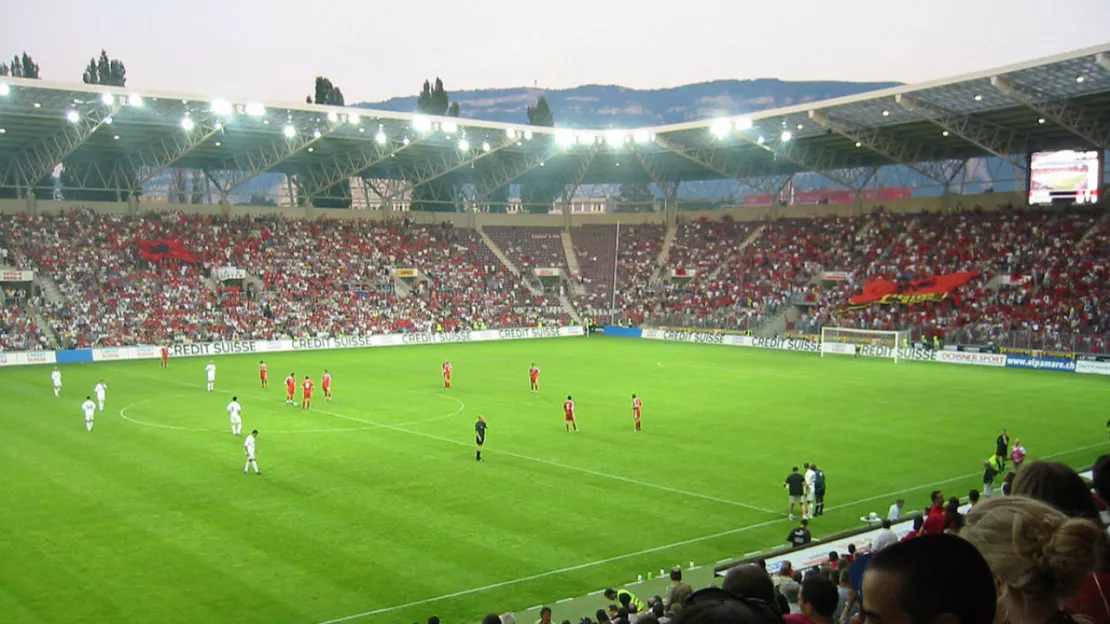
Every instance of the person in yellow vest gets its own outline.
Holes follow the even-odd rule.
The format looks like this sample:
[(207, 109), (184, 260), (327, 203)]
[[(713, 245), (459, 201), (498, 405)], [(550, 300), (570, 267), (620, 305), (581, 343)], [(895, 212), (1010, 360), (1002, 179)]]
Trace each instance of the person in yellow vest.
[(646, 606), (640, 599), (630, 592), (624, 589), (616, 590), (610, 588), (605, 590), (604, 596), (608, 600), (615, 601), (630, 612), (641, 613), (646, 609)]
[(907, 349), (910, 347), (910, 343), (908, 338), (903, 338), (903, 348)]
[(939, 351), (941, 349), (940, 340), (938, 336), (934, 335), (933, 338), (933, 343), (934, 349), (935, 351)]
[(443, 331), (443, 326), (441, 323), (437, 323), (436, 326), (436, 332), (438, 333), (442, 333)]

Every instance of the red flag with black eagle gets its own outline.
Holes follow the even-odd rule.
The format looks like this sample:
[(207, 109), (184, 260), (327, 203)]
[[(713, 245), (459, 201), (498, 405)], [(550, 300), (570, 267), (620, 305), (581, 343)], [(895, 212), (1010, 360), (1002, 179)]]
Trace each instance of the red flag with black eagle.
[(195, 264), (199, 261), (194, 254), (180, 241), (172, 240), (139, 240), (138, 244), (140, 256), (152, 263), (173, 259), (190, 264)]

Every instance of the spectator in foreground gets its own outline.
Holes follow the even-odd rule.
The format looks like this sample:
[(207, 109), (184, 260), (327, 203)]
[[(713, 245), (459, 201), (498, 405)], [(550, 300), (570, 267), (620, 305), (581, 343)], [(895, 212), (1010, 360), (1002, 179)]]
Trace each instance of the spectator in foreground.
[(543, 606), (540, 610), (540, 616), (538, 621), (537, 619), (537, 624), (552, 624), (552, 618), (553, 616), (551, 607)]
[(995, 579), (990, 567), (974, 546), (958, 537), (944, 534), (923, 536), (888, 547), (873, 556), (863, 578), (861, 615), (868, 620), (893, 624), (905, 623), (926, 624), (941, 622), (948, 624), (988, 624), (994, 621), (996, 606)]
[[(1052, 506), (1070, 517), (1087, 519), (1103, 527), (1103, 523), (1095, 502), (1082, 478), (1067, 466), (1058, 462), (1033, 461), (1014, 479), (1012, 494), (1032, 498)], [(1066, 599), (1064, 603), (1065, 610), (1073, 614), (1081, 614), (1096, 624), (1110, 624), (1110, 541), (1104, 538), (1099, 546), (1100, 558), (1100, 567), (1085, 579), (1078, 593)], [(1096, 482), (1098, 477), (1098, 468), (1102, 459), (1096, 465)]]
[(630, 613), (634, 613), (644, 611), (647, 606), (639, 598), (627, 590), (624, 589), (616, 590), (610, 588), (605, 590), (604, 595), (607, 600), (616, 600), (618, 604)]
[(1104, 538), (1099, 526), (1088, 519), (1072, 518), (1042, 502), (1020, 495), (988, 501), (977, 507), (968, 517), (968, 525), (960, 534), (977, 548), (991, 567), (1000, 585), (998, 603), (1010, 624), (1066, 624), (1076, 621), (1059, 607), (1062, 599), (1077, 592), (1084, 580), (1095, 568), (1098, 562), (1098, 547)]
[(682, 579), (682, 570), (678, 567), (674, 567), (670, 573), (671, 582), (666, 589), (664, 600), (663, 602), (664, 606), (669, 607), (674, 604), (681, 604), (693, 594), (693, 588)]
[(899, 541), (897, 534), (893, 531), (890, 519), (884, 519), (881, 524), (881, 528), (876, 537), (872, 547), (872, 551), (876, 552), (893, 544)]
[(784, 615), (783, 620), (785, 624), (832, 624), (834, 615), (838, 602), (838, 593), (835, 584), (823, 575), (815, 574), (807, 577), (802, 584), (799, 599), (801, 613)]
[(931, 506), (927, 511), (923, 525), (920, 531), (920, 535), (935, 535), (943, 533), (946, 519), (946, 513), (944, 507), (944, 499), (942, 491), (933, 491), (930, 496)]
[(969, 504), (973, 507), (979, 503), (980, 497), (980, 492), (976, 489), (971, 489), (968, 494)]
[(754, 564), (744, 564), (730, 569), (726, 574), (722, 585), (723, 589), (734, 594), (761, 600), (773, 606), (776, 601), (774, 584), (765, 570)]
[(774, 608), (760, 600), (744, 596), (739, 596), (718, 588), (707, 588), (694, 593), (674, 620), (674, 624), (782, 624), (782, 619)]
[(945, 532), (957, 533), (963, 528), (965, 520), (963, 514), (959, 512), (960, 504), (959, 498), (951, 497), (946, 508), (946, 517)]
[(501, 617), (497, 614), (493, 613), (489, 613), (482, 619), (482, 624), (501, 624), (502, 622)]

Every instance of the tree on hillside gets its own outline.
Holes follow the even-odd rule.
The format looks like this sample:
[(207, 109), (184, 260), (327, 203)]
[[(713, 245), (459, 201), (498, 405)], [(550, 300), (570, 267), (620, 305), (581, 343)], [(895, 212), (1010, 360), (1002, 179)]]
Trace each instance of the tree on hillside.
[[(350, 180), (347, 179), (320, 191), (315, 197), (311, 198), (314, 205), (321, 208), (349, 208), (351, 204)], [(315, 77), (314, 94), (306, 98), (307, 103), (335, 106), (342, 106), (346, 103), (341, 89), (324, 76)], [(310, 199), (304, 196), (300, 186), (298, 183), (298, 205), (304, 205)]]
[(39, 66), (25, 51), (20, 55), (13, 56), (11, 63), (0, 63), (0, 76), (8, 76), (17, 78), (40, 79)]
[[(106, 153), (98, 158), (97, 166), (102, 175), (89, 175), (93, 170), (93, 165), (87, 161), (83, 162), (68, 160), (63, 164), (63, 169), (60, 179), (65, 199), (79, 201), (118, 201), (126, 199), (125, 191), (119, 192), (112, 190), (87, 190), (79, 188), (82, 180), (87, 180), (91, 183), (101, 185), (104, 181), (99, 179), (119, 166), (118, 175), (113, 182), (127, 188), (133, 186), (130, 182), (136, 179), (136, 172), (125, 167), (126, 159), (123, 154), (112, 154)], [(111, 59), (103, 49), (98, 57), (91, 58), (81, 78), (85, 84), (103, 85), (121, 87), (126, 86), (126, 67), (120, 59)]]
[[(563, 190), (558, 183), (532, 183), (521, 185), (521, 197), (524, 211), (529, 213), (546, 214), (551, 210), (554, 201), (563, 194)], [(545, 97), (541, 96), (536, 105), (527, 107), (527, 120), (530, 125), (553, 127), (555, 123), (554, 115)]]
[[(447, 200), (453, 193), (453, 181), (446, 179), (439, 179), (413, 189), (411, 195), (411, 209), (415, 210), (439, 212), (452, 212), (456, 210), (455, 206)], [(460, 113), (458, 102), (452, 103), (441, 79), (437, 77), (434, 84), (425, 80), (417, 100), (417, 112), (428, 115), (458, 117)]]
[(126, 69), (124, 63), (118, 59), (110, 59), (104, 49), (98, 58), (91, 58), (85, 70), (82, 78), (84, 83), (122, 87), (126, 85)]
[(327, 78), (323, 76), (317, 76), (315, 80), (314, 103), (326, 105), (343, 106), (345, 102), (342, 91)]

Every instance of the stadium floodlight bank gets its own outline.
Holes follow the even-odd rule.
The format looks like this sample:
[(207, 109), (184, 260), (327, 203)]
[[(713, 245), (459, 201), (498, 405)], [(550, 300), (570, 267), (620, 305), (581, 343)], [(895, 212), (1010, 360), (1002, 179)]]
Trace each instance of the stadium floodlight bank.
[(901, 348), (909, 345), (910, 332), (906, 330), (896, 331), (870, 330), (835, 327), (822, 327), (820, 338), (820, 353), (822, 357), (826, 354), (851, 355), (867, 352), (868, 355), (875, 356), (892, 357), (897, 363)]

